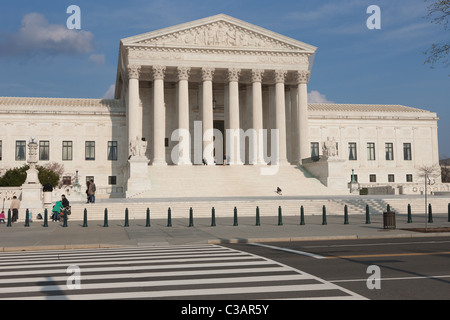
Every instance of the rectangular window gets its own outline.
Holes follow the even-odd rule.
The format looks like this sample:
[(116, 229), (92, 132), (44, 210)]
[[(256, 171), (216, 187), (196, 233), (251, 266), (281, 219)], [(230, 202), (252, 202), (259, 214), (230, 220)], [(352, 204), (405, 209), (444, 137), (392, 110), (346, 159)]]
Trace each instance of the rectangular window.
[(311, 142), (311, 158), (318, 157), (319, 155), (319, 143), (317, 142)]
[(15, 160), (18, 161), (25, 161), (26, 159), (26, 141), (16, 141), (16, 145)]
[(71, 185), (71, 176), (63, 176), (62, 180), (63, 184), (64, 185), (66, 186)]
[(73, 146), (72, 141), (63, 141), (62, 144), (62, 160), (65, 161), (71, 161), (72, 159), (72, 154)]
[(375, 143), (367, 143), (367, 160), (376, 160), (375, 153)]
[(116, 185), (117, 181), (117, 177), (115, 176), (109, 176), (108, 179), (108, 184), (111, 185)]
[(2, 159), (2, 140), (0, 140), (0, 162)]
[(411, 174), (406, 174), (406, 182), (413, 182), (413, 175)]
[(394, 174), (388, 174), (388, 182), (395, 182), (395, 179)]
[(369, 177), (369, 181), (372, 182), (376, 182), (376, 175), (374, 174), (370, 174)]
[(49, 145), (49, 141), (40, 141), (39, 144), (39, 160), (44, 161), (48, 161), (49, 159), (49, 149), (50, 151)]
[(404, 160), (412, 160), (411, 147), (411, 143), (404, 143), (403, 146)]
[(85, 144), (85, 160), (95, 160), (95, 141), (86, 141)]
[(118, 149), (117, 145), (117, 141), (109, 141), (108, 144), (108, 148), (107, 152), (108, 156), (108, 160), (116, 160), (118, 159), (117, 154), (117, 149)]
[(357, 160), (357, 144), (353, 142), (351, 142), (348, 144), (349, 148), (349, 160)]
[(385, 146), (385, 150), (386, 160), (394, 160), (393, 143), (386, 143)]

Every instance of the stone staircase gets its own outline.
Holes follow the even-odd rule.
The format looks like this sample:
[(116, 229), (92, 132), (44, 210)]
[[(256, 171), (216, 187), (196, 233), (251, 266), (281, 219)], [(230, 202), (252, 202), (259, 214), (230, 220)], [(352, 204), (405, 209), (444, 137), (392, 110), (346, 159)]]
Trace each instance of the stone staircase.
[[(130, 220), (146, 218), (146, 211), (149, 207), (151, 219), (167, 219), (168, 208), (170, 207), (172, 219), (189, 219), (189, 210), (192, 206), (194, 217), (211, 217), (211, 210), (214, 206), (216, 217), (228, 217), (232, 219), (235, 206), (239, 216), (255, 216), (258, 205), (261, 217), (268, 216), (276, 216), (281, 205), (283, 216), (300, 216), (300, 206), (303, 206), (305, 215), (322, 215), (322, 205), (326, 205), (327, 215), (344, 215), (344, 205), (348, 205), (348, 214), (364, 214), (367, 203), (371, 214), (382, 214), (386, 209), (388, 203), (392, 210), (399, 214), (406, 214), (408, 202), (411, 206), (413, 215), (424, 214), (424, 198), (412, 197), (366, 198), (365, 196), (330, 198), (325, 197), (317, 198), (290, 198), (282, 196), (263, 198), (232, 198), (188, 199), (175, 199), (171, 200), (163, 199), (117, 199), (105, 200), (94, 204), (72, 203), (72, 211), (71, 220), (83, 220), (84, 209), (87, 209), (88, 220), (103, 220), (105, 209), (108, 209), (108, 219), (113, 220), (124, 220), (126, 207), (128, 208)], [(432, 204), (433, 214), (447, 214), (449, 198), (433, 197), (428, 200)]]
[[(276, 195), (276, 187), (281, 187), (283, 195), (287, 196), (310, 195), (327, 195), (346, 194), (345, 192), (333, 190), (326, 187), (317, 179), (300, 167), (287, 165), (276, 168), (269, 166), (225, 166), (221, 165), (209, 166), (193, 165), (195, 166), (182, 166), (148, 167), (148, 173), (152, 184), (147, 191), (134, 195), (129, 198), (164, 198), (169, 197), (173, 198), (184, 197), (221, 197), (254, 196), (263, 197)], [(265, 174), (264, 170), (273, 170), (272, 174)]]

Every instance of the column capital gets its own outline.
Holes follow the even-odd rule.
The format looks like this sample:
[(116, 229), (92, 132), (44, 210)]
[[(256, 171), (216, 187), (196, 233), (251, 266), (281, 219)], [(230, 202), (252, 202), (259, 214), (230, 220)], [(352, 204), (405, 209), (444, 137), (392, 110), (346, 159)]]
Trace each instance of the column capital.
[(188, 80), (190, 75), (191, 68), (189, 67), (177, 67), (177, 70), (178, 80)]
[(128, 68), (128, 75), (129, 79), (139, 79), (141, 68), (141, 66), (139, 65), (129, 65)]
[(305, 84), (309, 82), (310, 75), (310, 71), (298, 71), (295, 73), (295, 77), (297, 84)]
[(275, 70), (274, 74), (275, 78), (276, 79), (274, 79), (276, 83), (284, 83), (287, 74), (287, 70)]
[(205, 67), (201, 69), (202, 75), (202, 80), (205, 81), (212, 81), (213, 79), (215, 68), (209, 67)]
[(152, 66), (152, 68), (153, 74), (152, 72), (153, 77), (153, 80), (158, 80), (158, 79), (162, 80), (164, 79), (166, 67), (164, 66), (158, 65), (156, 65)]
[(239, 81), (240, 73), (241, 73), (241, 69), (237, 68), (231, 68), (227, 70), (227, 78), (228, 82), (235, 82)]
[(252, 79), (252, 83), (255, 82), (262, 82), (264, 71), (265, 70), (259, 69), (252, 69), (251, 73)]

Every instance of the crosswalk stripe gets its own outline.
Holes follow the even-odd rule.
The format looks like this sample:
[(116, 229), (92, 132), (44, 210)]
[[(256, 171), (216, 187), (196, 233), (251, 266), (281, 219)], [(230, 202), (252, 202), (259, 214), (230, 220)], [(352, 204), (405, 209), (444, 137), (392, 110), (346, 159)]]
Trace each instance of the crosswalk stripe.
[[(133, 248), (115, 248), (111, 250), (80, 250), (41, 252), (31, 252), (0, 255), (0, 299), (48, 299), (52, 300), (69, 299), (124, 299), (185, 297), (189, 298), (243, 296), (247, 299), (262, 294), (274, 293), (279, 297), (298, 298), (341, 297), (362, 299), (362, 297), (337, 285), (301, 271), (266, 258), (249, 253), (215, 245), (184, 245), (180, 246), (153, 246)], [(70, 290), (68, 283), (71, 273), (66, 271), (69, 265), (75, 265), (80, 268), (80, 289)]]
[[(241, 283), (262, 282), (279, 281), (302, 280), (309, 279), (309, 277), (302, 275), (280, 275), (278, 276), (262, 276), (246, 277), (224, 278), (185, 279), (177, 280), (148, 281), (126, 282), (96, 283), (94, 284), (83, 284), (80, 289), (81, 290), (100, 289), (125, 288), (143, 288), (147, 287), (170, 286), (197, 285), (206, 284)], [(0, 288), (0, 294), (4, 293), (25, 292), (31, 292), (60, 291), (62, 288), (58, 285), (48, 285), (44, 287), (40, 286), (18, 287)]]
[[(186, 270), (182, 271), (147, 272), (131, 273), (123, 273), (101, 274), (85, 275), (83, 271), (83, 280), (95, 280), (118, 279), (128, 278), (132, 279), (137, 278), (170, 277), (186, 276)], [(196, 270), (189, 270), (189, 275), (192, 276), (206, 275), (225, 274), (236, 274), (259, 273), (266, 273), (277, 272), (279, 273), (293, 271), (289, 268), (285, 268), (279, 266), (275, 267), (244, 268), (228, 269), (218, 269)], [(9, 277), (5, 279), (0, 279), (0, 284), (6, 285), (12, 283), (28, 283), (49, 281), (49, 277), (38, 277), (16, 278)], [(52, 276), (52, 282), (61, 282), (67, 280), (67, 275), (63, 276)]]

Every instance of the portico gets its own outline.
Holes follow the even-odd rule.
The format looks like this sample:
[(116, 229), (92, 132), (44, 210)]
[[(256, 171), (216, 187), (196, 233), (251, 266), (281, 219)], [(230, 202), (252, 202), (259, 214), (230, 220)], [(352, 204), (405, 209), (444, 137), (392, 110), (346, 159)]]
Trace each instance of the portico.
[[(122, 40), (120, 52), (116, 91), (116, 99), (127, 97), (127, 122), (129, 143), (139, 136), (149, 141), (147, 156), (152, 166), (201, 164), (201, 160), (210, 165), (223, 162), (223, 155), (217, 153), (214, 147), (215, 132), (213, 128), (213, 120), (223, 120), (225, 125), (224, 139), (227, 164), (232, 165), (255, 164), (268, 164), (270, 154), (277, 153), (277, 164), (300, 164), (302, 158), (309, 157), (307, 96), (307, 87), (312, 59), (316, 48), (225, 15), (218, 15), (212, 17)], [(184, 141), (189, 134), (194, 139), (201, 139), (201, 150), (196, 150), (190, 141)], [(194, 125), (197, 121), (202, 127), (202, 137), (194, 137)], [(176, 144), (178, 148), (177, 156), (173, 157), (172, 150)], [(244, 131), (249, 141), (244, 142)]]

